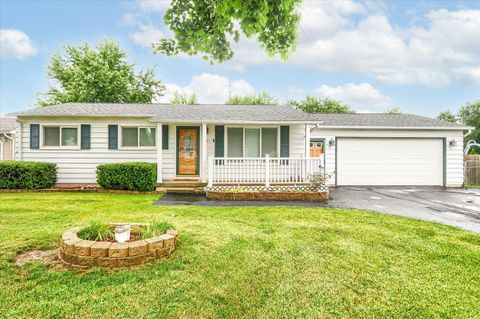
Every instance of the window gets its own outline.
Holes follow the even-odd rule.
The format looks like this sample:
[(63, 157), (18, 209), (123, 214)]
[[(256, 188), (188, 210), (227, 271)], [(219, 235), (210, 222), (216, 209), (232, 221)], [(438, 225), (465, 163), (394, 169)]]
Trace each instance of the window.
[(267, 154), (268, 154), (272, 157), (277, 157), (277, 128), (262, 128), (262, 157), (263, 157)]
[(155, 137), (156, 129), (148, 127), (122, 127), (122, 147), (154, 147), (156, 144)]
[(259, 157), (260, 155), (260, 129), (245, 129), (245, 157)]
[(227, 151), (228, 157), (243, 157), (243, 128), (228, 128), (227, 131), (227, 136), (228, 140)]
[(278, 154), (277, 150), (278, 148), (278, 128), (249, 128), (227, 127), (227, 157), (263, 157), (267, 154), (275, 158)]
[(43, 146), (48, 147), (78, 147), (78, 127), (48, 126), (43, 126)]

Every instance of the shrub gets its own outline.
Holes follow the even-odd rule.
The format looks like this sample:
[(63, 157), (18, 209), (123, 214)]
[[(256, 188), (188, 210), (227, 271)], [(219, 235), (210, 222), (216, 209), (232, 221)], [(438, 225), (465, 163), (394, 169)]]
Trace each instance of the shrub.
[(169, 229), (174, 229), (174, 227), (171, 223), (154, 220), (148, 226), (141, 229), (140, 232), (142, 236), (142, 239), (146, 239), (162, 235), (163, 234)]
[(82, 228), (78, 231), (77, 236), (82, 239), (86, 240), (103, 241), (114, 238), (113, 226), (96, 221), (91, 221), (89, 225)]
[(56, 184), (57, 178), (57, 169), (56, 164), (52, 163), (40, 162), (10, 161), (0, 162), (0, 189), (38, 189), (51, 188)]
[(122, 190), (149, 191), (153, 191), (156, 186), (156, 163), (134, 162), (128, 162), (126, 163), (117, 163), (105, 164), (97, 166), (97, 183), (105, 189)]
[(324, 171), (323, 167), (321, 167), (321, 170), (313, 173), (309, 176), (309, 183), (314, 189), (318, 191), (323, 190), (323, 188), (327, 185), (327, 181), (332, 177), (334, 173), (326, 174)]

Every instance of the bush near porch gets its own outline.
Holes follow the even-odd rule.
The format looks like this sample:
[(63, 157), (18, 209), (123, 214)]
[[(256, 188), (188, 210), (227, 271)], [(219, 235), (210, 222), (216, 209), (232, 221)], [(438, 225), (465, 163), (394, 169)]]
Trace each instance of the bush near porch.
[(0, 189), (45, 189), (53, 187), (56, 183), (57, 179), (57, 169), (56, 164), (52, 163), (40, 162), (16, 161), (2, 161), (0, 164)]
[[(480, 235), (439, 224), (357, 210), (289, 207), (163, 207), (150, 205), (159, 197), (154, 195), (83, 194), (78, 193), (0, 193), (0, 310), (3, 318), (292, 318), (478, 318), (480, 275), (479, 271)], [(168, 260), (149, 264), (138, 268), (119, 271), (92, 269), (84, 272), (59, 269), (54, 266), (45, 266), (37, 262), (20, 267), (14, 265), (16, 254), (34, 249), (56, 248), (64, 231), (74, 226), (86, 224), (91, 220), (147, 222), (154, 218), (174, 223), (179, 231), (178, 247)]]
[(97, 166), (97, 183), (105, 189), (114, 190), (119, 190), (150, 191), (155, 191), (157, 175), (155, 163), (137, 162), (125, 162), (123, 163), (118, 163), (104, 164)]

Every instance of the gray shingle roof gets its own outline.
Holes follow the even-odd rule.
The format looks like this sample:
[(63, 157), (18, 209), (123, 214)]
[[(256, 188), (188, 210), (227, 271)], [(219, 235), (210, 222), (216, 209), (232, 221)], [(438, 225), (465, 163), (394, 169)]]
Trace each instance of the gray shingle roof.
[(266, 122), (308, 122), (310, 117), (305, 113), (288, 106), (260, 105), (220, 105), (216, 104), (188, 105), (154, 104), (94, 104), (70, 103), (66, 104), (48, 106), (10, 114), (18, 116), (96, 116), (149, 117), (152, 121), (157, 122), (167, 121), (174, 122), (201, 122), (214, 123), (223, 122), (227, 123)]
[(9, 133), (15, 130), (16, 126), (16, 120), (15, 118), (1, 117), (0, 118), (0, 133)]
[(308, 114), (288, 106), (260, 105), (234, 105), (212, 104), (190, 105), (155, 104), (127, 104), (105, 103), (69, 103), (36, 108), (11, 114), (17, 116), (37, 116), (44, 117), (61, 116), (110, 117), (114, 116), (123, 117), (142, 117), (149, 118), (152, 122), (205, 123), (294, 123), (317, 124), (328, 127), (349, 127), (424, 128), (469, 129), (470, 127), (460, 124), (447, 122), (422, 116), (410, 114), (357, 113), (353, 114)]
[(374, 113), (333, 114), (329, 114), (322, 113), (318, 114), (311, 114), (311, 119), (321, 122), (321, 126), (358, 127), (396, 127), (401, 128), (414, 127), (431, 128), (452, 128), (467, 129), (472, 128), (461, 124), (448, 122), (413, 114), (396, 114)]

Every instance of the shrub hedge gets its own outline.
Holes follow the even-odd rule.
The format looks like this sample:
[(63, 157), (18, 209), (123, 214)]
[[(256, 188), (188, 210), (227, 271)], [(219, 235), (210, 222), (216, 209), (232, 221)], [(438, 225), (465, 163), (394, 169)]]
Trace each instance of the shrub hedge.
[(97, 166), (97, 183), (105, 189), (122, 190), (149, 191), (155, 191), (157, 175), (155, 163), (137, 162), (127, 162), (123, 163), (118, 163), (104, 164)]
[(52, 163), (40, 162), (12, 161), (4, 161), (0, 163), (0, 189), (40, 189), (51, 188), (56, 184), (57, 178), (57, 169), (56, 164)]

